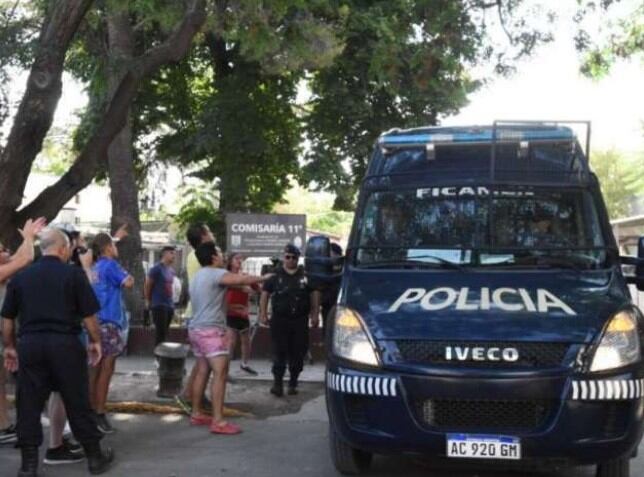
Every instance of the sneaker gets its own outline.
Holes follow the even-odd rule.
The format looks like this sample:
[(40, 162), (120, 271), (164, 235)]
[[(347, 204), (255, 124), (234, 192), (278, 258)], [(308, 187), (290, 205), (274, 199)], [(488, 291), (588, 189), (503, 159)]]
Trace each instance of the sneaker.
[(89, 452), (88, 453), (88, 467), (91, 474), (95, 475), (105, 473), (112, 465), (114, 461), (114, 451), (110, 448), (101, 449), (99, 445), (98, 447)]
[(17, 442), (17, 433), (15, 425), (11, 425), (4, 430), (0, 430), (0, 444), (13, 444)]
[(115, 430), (111, 424), (108, 420), (106, 414), (97, 414), (97, 426), (100, 432), (104, 434), (111, 434), (115, 432)]
[(256, 376), (258, 375), (258, 372), (246, 364), (241, 364), (240, 367), (240, 369), (251, 375)]
[(63, 436), (63, 446), (70, 452), (77, 455), (84, 455), (84, 451), (81, 445), (70, 437), (68, 436)]
[(47, 449), (44, 460), (45, 464), (51, 465), (72, 464), (81, 462), (85, 460), (84, 456), (77, 453), (74, 453), (65, 447), (65, 444), (64, 444), (56, 448)]

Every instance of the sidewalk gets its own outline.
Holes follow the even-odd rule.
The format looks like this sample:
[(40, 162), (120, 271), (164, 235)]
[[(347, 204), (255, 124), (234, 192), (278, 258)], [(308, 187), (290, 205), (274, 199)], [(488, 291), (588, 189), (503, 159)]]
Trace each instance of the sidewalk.
[[(129, 375), (130, 376), (152, 376), (157, 377), (156, 357), (152, 356), (128, 356), (117, 358), (115, 376)], [(271, 367), (272, 363), (268, 360), (253, 360), (249, 363), (251, 367), (258, 372), (258, 376), (252, 376), (240, 369), (240, 360), (233, 360), (230, 365), (230, 378), (234, 380), (272, 381)], [(325, 362), (316, 362), (312, 365), (306, 363), (303, 371), (300, 377), (300, 382), (324, 382)], [(187, 358), (185, 367), (187, 376), (191, 370), (195, 360), (193, 357)]]
[[(271, 364), (268, 360), (251, 361), (250, 366), (258, 372), (258, 376), (251, 376), (240, 369), (240, 360), (231, 361), (229, 381), (227, 386), (225, 399), (226, 405), (241, 411), (249, 412), (259, 418), (296, 412), (305, 402), (318, 396), (324, 391), (324, 383), (325, 364), (321, 362), (311, 365), (305, 364), (305, 368), (300, 378), (300, 395), (295, 399), (278, 399), (268, 393), (272, 381)], [(150, 356), (130, 356), (117, 359), (116, 369), (110, 388), (109, 399), (110, 403), (132, 402), (173, 405), (175, 400), (156, 396), (158, 377), (155, 357)], [(184, 383), (194, 363), (194, 358), (188, 358), (186, 362)]]

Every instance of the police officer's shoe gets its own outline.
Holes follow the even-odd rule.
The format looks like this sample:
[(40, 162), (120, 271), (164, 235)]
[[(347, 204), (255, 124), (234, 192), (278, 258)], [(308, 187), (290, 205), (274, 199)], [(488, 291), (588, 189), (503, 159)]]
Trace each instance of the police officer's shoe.
[(297, 386), (295, 385), (289, 385), (288, 388), (288, 392), (287, 390), (288, 395), (297, 395), (298, 393)]
[(88, 460), (88, 467), (91, 474), (101, 474), (107, 471), (111, 466), (114, 460), (114, 451), (110, 448), (101, 449), (100, 444), (96, 442), (84, 446), (86, 455)]
[(274, 383), (272, 387), (270, 389), (270, 393), (276, 396), (277, 397), (282, 397), (284, 393), (283, 389), (283, 385), (279, 383)]
[(22, 463), (21, 467), (18, 473), (18, 477), (40, 477), (41, 475), (38, 471), (38, 465), (39, 461), (38, 454), (38, 447), (34, 446), (25, 446), (21, 447)]

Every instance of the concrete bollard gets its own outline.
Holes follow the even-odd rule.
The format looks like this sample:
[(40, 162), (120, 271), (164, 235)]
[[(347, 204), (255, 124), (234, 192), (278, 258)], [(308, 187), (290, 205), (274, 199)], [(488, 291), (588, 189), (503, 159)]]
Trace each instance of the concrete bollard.
[(157, 359), (157, 371), (159, 378), (159, 384), (157, 392), (157, 397), (171, 398), (180, 393), (183, 387), (183, 378), (185, 374), (185, 362), (189, 349), (187, 345), (179, 343), (169, 342), (163, 342), (156, 346), (154, 353)]

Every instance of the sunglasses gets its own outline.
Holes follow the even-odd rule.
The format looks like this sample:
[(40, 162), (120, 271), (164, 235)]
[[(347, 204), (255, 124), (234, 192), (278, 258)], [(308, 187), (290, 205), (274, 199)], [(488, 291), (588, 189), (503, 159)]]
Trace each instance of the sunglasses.
[(288, 260), (293, 260), (298, 258), (298, 256), (296, 255), (287, 254), (283, 256), (285, 257), (284, 258)]

